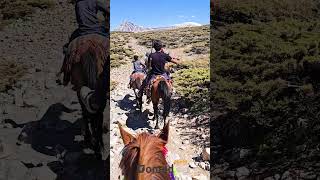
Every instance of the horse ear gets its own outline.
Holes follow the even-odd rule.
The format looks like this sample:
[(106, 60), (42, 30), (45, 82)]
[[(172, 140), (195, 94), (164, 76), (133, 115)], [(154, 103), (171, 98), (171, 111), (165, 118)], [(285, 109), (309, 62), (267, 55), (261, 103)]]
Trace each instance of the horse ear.
[(133, 141), (134, 140), (135, 140), (134, 136), (129, 133), (123, 129), (121, 124), (122, 123), (118, 122), (118, 126), (120, 131), (121, 136), (125, 145), (126, 145)]
[(159, 138), (167, 142), (168, 142), (169, 138), (169, 122), (168, 122), (161, 131), (159, 135), (158, 136)]

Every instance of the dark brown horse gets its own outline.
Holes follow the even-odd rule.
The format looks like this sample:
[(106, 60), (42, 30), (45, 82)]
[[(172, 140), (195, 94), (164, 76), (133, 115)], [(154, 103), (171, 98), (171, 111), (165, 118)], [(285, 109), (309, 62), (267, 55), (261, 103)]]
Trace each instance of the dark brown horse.
[(159, 111), (158, 107), (160, 99), (162, 99), (163, 107), (164, 107), (162, 117), (163, 115), (164, 125), (166, 124), (166, 119), (169, 114), (171, 106), (171, 101), (172, 87), (172, 83), (164, 78), (163, 76), (157, 76), (153, 82), (152, 81), (151, 94), (151, 99), (153, 104), (154, 114), (154, 118), (152, 119), (156, 120), (156, 124), (155, 128), (157, 129), (159, 128), (158, 123), (158, 111)]
[[(120, 123), (118, 123), (122, 139), (125, 145), (124, 149), (122, 151), (123, 156), (120, 163), (120, 167), (124, 176), (126, 180), (149, 180), (153, 179), (166, 180), (170, 180), (169, 169), (168, 171), (154, 172), (156, 171), (148, 172), (146, 171), (147, 167), (152, 169), (161, 167), (162, 168), (167, 168), (168, 164), (163, 153), (164, 149), (169, 137), (169, 123), (164, 127), (159, 135), (152, 135), (148, 133), (142, 133), (134, 136), (127, 132), (123, 129)], [(144, 171), (142, 171), (142, 167), (144, 167)]]
[[(107, 38), (99, 35), (91, 34), (93, 35), (88, 35), (79, 37), (71, 42), (68, 48), (68, 51), (65, 57), (63, 65), (61, 69), (60, 73), (64, 73), (64, 80), (63, 84), (66, 85), (71, 81), (73, 88), (77, 93), (78, 98), (81, 105), (83, 119), (82, 134), (84, 135), (86, 144), (92, 146), (96, 154), (100, 156), (101, 149), (103, 148), (102, 130), (103, 122), (103, 110), (100, 110), (96, 113), (89, 113), (80, 99), (80, 90), (82, 86), (86, 86), (93, 90), (98, 90), (96, 89), (102, 87), (100, 84), (104, 82), (99, 82), (106, 78), (102, 77), (103, 68), (109, 56), (107, 53), (109, 47)], [(102, 91), (101, 89), (97, 91)]]
[(136, 99), (138, 107), (140, 110), (141, 112), (142, 110), (142, 99), (140, 98), (138, 98), (138, 94), (137, 94), (138, 92), (136, 91), (139, 91), (143, 81), (145, 79), (146, 75), (144, 73), (138, 72), (131, 75), (131, 77), (130, 86), (133, 90), (135, 94)]

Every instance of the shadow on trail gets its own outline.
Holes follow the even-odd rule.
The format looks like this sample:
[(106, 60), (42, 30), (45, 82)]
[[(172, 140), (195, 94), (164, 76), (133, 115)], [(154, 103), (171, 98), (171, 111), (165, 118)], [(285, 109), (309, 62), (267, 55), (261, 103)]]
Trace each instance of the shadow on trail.
[(133, 110), (128, 113), (126, 113), (127, 117), (126, 123), (127, 127), (132, 128), (130, 129), (136, 130), (140, 128), (147, 128), (149, 129), (153, 128), (149, 125), (148, 120), (149, 120), (148, 117), (149, 112), (150, 111), (146, 110), (143, 112)]
[(118, 101), (118, 106), (123, 110), (128, 111), (130, 111), (125, 114), (127, 115), (126, 126), (134, 130), (141, 128), (146, 128), (151, 129), (151, 127), (148, 122), (148, 116), (150, 113), (150, 111), (148, 110), (143, 111), (145, 112), (141, 112), (137, 109), (136, 108), (137, 103), (135, 99), (133, 100), (130, 99), (130, 97), (134, 97), (132, 95), (128, 94), (122, 99), (123, 100)]
[(120, 100), (117, 102), (119, 107), (123, 110), (126, 111), (130, 110), (130, 111), (135, 109), (137, 107), (133, 105), (137, 104), (136, 103), (136, 101), (134, 100), (130, 100), (130, 97), (134, 97), (132, 95), (128, 94), (121, 100)]
[(66, 120), (61, 119), (62, 113), (71, 113), (78, 110), (73, 110), (66, 107), (62, 103), (58, 103), (50, 106), (41, 119), (37, 121), (33, 121), (23, 124), (17, 124), (12, 120), (7, 120), (6, 123), (10, 123), (14, 127), (21, 127), (23, 128), (18, 138), (19, 143), (17, 145), (21, 143), (30, 144), (33, 149), (38, 152), (46, 155), (59, 157), (59, 161), (51, 162), (47, 164), (52, 171), (57, 174), (56, 180), (98, 180), (107, 178), (106, 172), (109, 165), (109, 161), (97, 160), (94, 154), (86, 154), (83, 152), (84, 144), (74, 141), (76, 135), (81, 135), (81, 119), (78, 119), (76, 122), (72, 123)]

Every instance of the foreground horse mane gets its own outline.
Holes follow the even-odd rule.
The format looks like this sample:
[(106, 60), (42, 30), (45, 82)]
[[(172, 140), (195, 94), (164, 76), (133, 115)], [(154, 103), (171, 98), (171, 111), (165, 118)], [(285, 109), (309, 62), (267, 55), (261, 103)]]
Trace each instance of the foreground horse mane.
[[(144, 161), (153, 164), (152, 167), (162, 166), (166, 166), (167, 163), (163, 154), (162, 151), (166, 143), (165, 141), (161, 139), (154, 135), (149, 134), (144, 132), (138, 135), (133, 141), (126, 145), (122, 151), (123, 158), (120, 163), (120, 167), (122, 170), (123, 175), (124, 175), (130, 179), (136, 179), (135, 175), (137, 174), (137, 169), (139, 162), (139, 157), (142, 156), (144, 157)], [(163, 173), (148, 173), (145, 178), (147, 179), (156, 177), (160, 179), (167, 179), (167, 174)], [(144, 163), (140, 165), (145, 165)], [(143, 152), (140, 151), (143, 149)]]

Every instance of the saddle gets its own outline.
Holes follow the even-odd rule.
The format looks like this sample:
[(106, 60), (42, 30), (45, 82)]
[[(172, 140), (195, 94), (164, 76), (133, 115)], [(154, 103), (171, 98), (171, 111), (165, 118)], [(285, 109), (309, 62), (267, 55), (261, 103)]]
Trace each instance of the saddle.
[(171, 87), (173, 83), (172, 79), (167, 80), (163, 75), (157, 75), (149, 84), (145, 90), (145, 95), (146, 93), (148, 100), (151, 96), (151, 89), (154, 83), (161, 80), (162, 79), (166, 81)]

